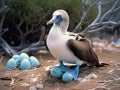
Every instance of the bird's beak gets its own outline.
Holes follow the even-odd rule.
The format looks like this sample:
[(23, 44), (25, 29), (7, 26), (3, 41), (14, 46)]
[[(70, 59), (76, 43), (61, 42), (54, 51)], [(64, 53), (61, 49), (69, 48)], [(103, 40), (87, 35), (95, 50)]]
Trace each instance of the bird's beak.
[(56, 22), (56, 17), (54, 16), (53, 15), (52, 19), (47, 22), (47, 26), (48, 25)]

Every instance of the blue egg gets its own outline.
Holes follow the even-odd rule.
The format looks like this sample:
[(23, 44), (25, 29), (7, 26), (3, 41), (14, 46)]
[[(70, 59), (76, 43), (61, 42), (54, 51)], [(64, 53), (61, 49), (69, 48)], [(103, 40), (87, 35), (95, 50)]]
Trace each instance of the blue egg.
[(18, 60), (20, 56), (18, 55), (13, 55), (13, 57), (12, 58), (16, 60), (17, 58)]
[(8, 60), (7, 65), (7, 69), (10, 70), (11, 70), (17, 67), (16, 61), (12, 58)]
[(67, 72), (63, 74), (62, 79), (64, 82), (69, 82), (73, 80), (74, 78), (72, 74), (68, 72)]
[(62, 70), (60, 68), (56, 67), (52, 68), (50, 71), (50, 75), (53, 77), (57, 78), (61, 78), (63, 74)]
[(40, 65), (40, 64), (37, 58), (33, 56), (32, 55), (29, 59), (30, 62), (33, 67), (39, 67)]
[(13, 55), (13, 57), (12, 57), (16, 62), (17, 65), (20, 64), (20, 56), (18, 55)]
[(31, 68), (31, 64), (30, 64), (29, 60), (30, 59), (24, 58), (20, 64), (20, 65), (19, 69), (24, 70), (26, 70)]
[(21, 53), (19, 57), (20, 62), (21, 64), (22, 60), (26, 58), (29, 59), (29, 58), (28, 54), (24, 53)]

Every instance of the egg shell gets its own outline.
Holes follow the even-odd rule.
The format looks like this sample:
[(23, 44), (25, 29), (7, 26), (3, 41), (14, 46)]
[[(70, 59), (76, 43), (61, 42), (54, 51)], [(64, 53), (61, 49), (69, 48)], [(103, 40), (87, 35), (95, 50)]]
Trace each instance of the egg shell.
[(33, 67), (39, 67), (40, 65), (40, 64), (37, 58), (33, 56), (32, 55), (29, 59), (30, 62)]
[(73, 80), (74, 78), (72, 74), (68, 72), (67, 72), (63, 74), (62, 78), (63, 82), (69, 82)]
[(12, 58), (8, 60), (7, 65), (7, 69), (10, 70), (11, 70), (17, 67), (16, 61)]
[(50, 71), (50, 75), (55, 78), (61, 78), (63, 74), (62, 70), (60, 68), (56, 67), (52, 68)]
[(19, 69), (22, 70), (26, 70), (31, 68), (31, 65), (28, 59), (26, 58), (24, 58), (20, 64)]
[(20, 56), (18, 55), (13, 55), (12, 58), (16, 60), (17, 58), (18, 60)]
[(17, 65), (20, 64), (20, 56), (18, 55), (13, 55), (13, 57), (12, 57), (16, 62)]
[(24, 53), (21, 53), (19, 58), (20, 62), (21, 63), (23, 59), (27, 58), (28, 60), (29, 58), (28, 54)]

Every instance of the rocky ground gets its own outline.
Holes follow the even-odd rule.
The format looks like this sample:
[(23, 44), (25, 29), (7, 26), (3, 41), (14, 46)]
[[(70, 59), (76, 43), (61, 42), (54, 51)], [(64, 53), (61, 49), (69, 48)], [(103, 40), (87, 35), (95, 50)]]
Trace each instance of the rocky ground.
[(6, 68), (6, 64), (9, 58), (5, 57), (4, 56), (0, 57), (0, 90), (120, 90), (120, 45), (114, 44), (115, 43), (110, 44), (107, 42), (103, 40), (102, 41), (98, 39), (94, 39), (94, 43), (93, 43), (95, 47), (94, 47), (98, 56), (100, 61), (109, 64), (109, 66), (99, 68), (93, 67), (92, 68), (88, 67), (81, 67), (81, 71), (80, 71), (78, 79), (75, 81), (74, 81), (67, 83), (62, 82), (62, 80), (61, 79), (57, 79), (50, 77), (49, 72), (49, 67), (52, 66), (57, 65), (58, 63), (56, 59), (51, 56), (48, 52), (44, 51), (40, 51), (36, 57), (38, 58), (41, 65), (39, 68), (35, 68), (28, 70), (23, 70), (25, 71), (19, 70), (8, 71)]

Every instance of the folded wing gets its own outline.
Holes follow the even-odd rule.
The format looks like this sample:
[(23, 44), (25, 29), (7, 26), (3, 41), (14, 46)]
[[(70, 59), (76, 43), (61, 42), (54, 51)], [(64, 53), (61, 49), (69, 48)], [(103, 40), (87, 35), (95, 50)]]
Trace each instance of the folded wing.
[(77, 40), (69, 39), (71, 40), (68, 40), (67, 44), (69, 48), (74, 54), (75, 56), (79, 58), (79, 59), (92, 64), (93, 65), (97, 66), (98, 68), (101, 64), (99, 62), (98, 58), (91, 45), (89, 41), (90, 40), (85, 39)]

